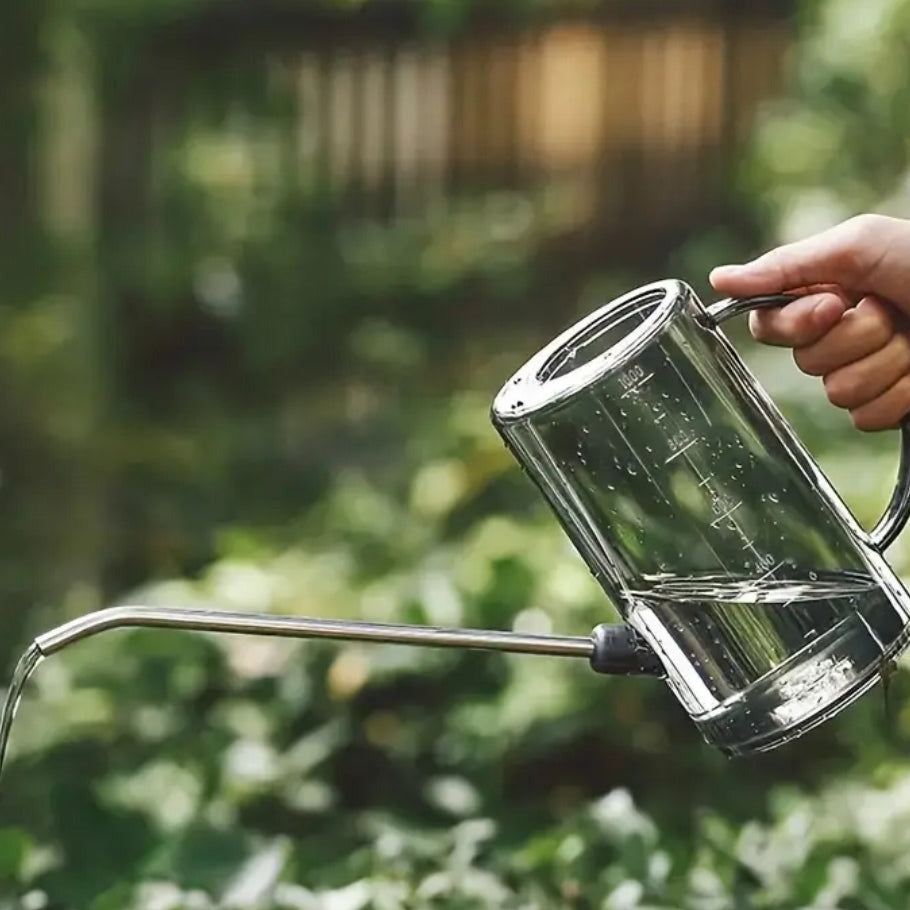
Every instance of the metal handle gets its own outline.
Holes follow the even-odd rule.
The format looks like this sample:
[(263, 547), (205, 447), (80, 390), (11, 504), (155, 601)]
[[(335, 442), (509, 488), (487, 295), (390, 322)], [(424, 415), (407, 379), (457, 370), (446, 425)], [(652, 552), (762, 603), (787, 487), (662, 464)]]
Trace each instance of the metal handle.
[[(898, 537), (910, 518), (910, 415), (906, 415), (900, 425), (900, 457), (895, 487), (890, 500), (880, 520), (867, 535), (870, 545), (879, 552), (886, 550)], [(796, 295), (780, 294), (740, 298), (728, 298), (717, 302), (706, 308), (707, 317), (712, 327), (716, 327), (726, 320), (756, 309), (782, 306), (797, 299)]]

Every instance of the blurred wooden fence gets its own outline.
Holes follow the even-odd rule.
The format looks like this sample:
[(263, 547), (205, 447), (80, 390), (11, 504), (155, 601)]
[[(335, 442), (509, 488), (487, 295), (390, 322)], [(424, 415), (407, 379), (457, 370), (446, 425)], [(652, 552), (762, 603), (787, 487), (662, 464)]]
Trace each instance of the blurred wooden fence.
[[(240, 17), (225, 14), (232, 5), (213, 4), (209, 16), (163, 29), (143, 61), (132, 61), (133, 84), (119, 90), (119, 104), (105, 111), (102, 131), (103, 220), (123, 221), (149, 196), (141, 175), (153, 172), (156, 150), (171, 143), (204, 104), (194, 108), (189, 95), (215, 72), (225, 74), (217, 89), (224, 122), (211, 125), (212, 105), (205, 111), (208, 128), (228, 130), (232, 142), (249, 142), (260, 170), (294, 182), (300, 190), (329, 188), (352, 218), (414, 217), (442, 201), (506, 189), (530, 192), (555, 184), (563, 186), (562, 223), (620, 241), (639, 231), (672, 230), (708, 216), (722, 201), (726, 175), (761, 102), (777, 91), (790, 28), (779, 2), (753, 7), (740, 3), (611, 2), (596, 16), (520, 29), (473, 27), (447, 39), (398, 26), (388, 17), (335, 16), (329, 29), (306, 3), (280, 16), (247, 2)], [(229, 96), (232, 84), (241, 95), (253, 69), (273, 95), (269, 117), (240, 118)], [(271, 135), (276, 153), (263, 157), (264, 138)]]
[(570, 24), (505, 38), (476, 36), (444, 46), (343, 47), (303, 52), (294, 63), (300, 112), (299, 171), (313, 181), (328, 181), (360, 211), (393, 200), (395, 212), (406, 213), (439, 196), (501, 187), (524, 188), (547, 180), (571, 178), (597, 190), (598, 215), (624, 222), (646, 210), (676, 211), (698, 205), (752, 122), (758, 104), (777, 89), (785, 41), (784, 24), (773, 20), (741, 27), (707, 21), (656, 22), (638, 25)]

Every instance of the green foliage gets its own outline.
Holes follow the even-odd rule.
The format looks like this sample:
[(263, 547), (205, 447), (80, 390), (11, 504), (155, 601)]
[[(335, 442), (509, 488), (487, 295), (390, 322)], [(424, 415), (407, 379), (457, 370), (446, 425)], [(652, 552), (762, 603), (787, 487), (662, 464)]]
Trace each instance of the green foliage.
[(910, 207), (907, 177), (910, 172), (910, 6), (907, 0), (873, 0), (859, 4), (846, 0), (805, 3), (801, 38), (792, 50), (790, 64), (792, 91), (778, 103), (770, 104), (757, 136), (746, 180), (747, 190), (783, 238), (800, 237), (862, 211), (876, 210), (906, 215)]
[[(901, 907), (910, 883), (905, 856), (910, 807), (905, 786), (878, 790), (860, 787), (826, 793), (814, 800), (792, 797), (781, 799), (771, 821), (735, 830), (715, 815), (704, 816), (685, 851), (676, 853), (625, 790), (616, 789), (552, 828), (510, 841), (492, 819), (480, 815), (429, 830), (386, 815), (364, 815), (350, 829), (345, 860), (326, 866), (320, 854), (287, 837), (243, 838), (205, 827), (173, 842), (168, 854), (152, 865), (152, 877), (139, 886), (116, 886), (85, 905), (95, 910), (129, 910), (237, 907), (277, 910), (359, 910), (363, 908), (498, 907), (601, 907), (607, 910), (675, 908), (702, 910), (743, 907)], [(225, 873), (214, 888), (211, 879)]]
[[(728, 762), (706, 747), (660, 681), (597, 678), (582, 662), (452, 651), (135, 631), (108, 633), (41, 664), (22, 706), (1, 797), (0, 872), (12, 907), (43, 893), (55, 908), (157, 908), (564, 907), (900, 907), (910, 870), (901, 860), (910, 819), (906, 764), (887, 740), (908, 741), (910, 714), (903, 709), (889, 734), (878, 701), (870, 696), (835, 722), (777, 754), (751, 762)], [(410, 481), (384, 491), (355, 471), (340, 477), (282, 547), (239, 529), (224, 533), (221, 557), (195, 579), (155, 583), (133, 593), (129, 601), (397, 621), (581, 633), (610, 615), (593, 580), (515, 470), (487, 422), (485, 398), (464, 395), (413, 430)], [(875, 515), (885, 479), (869, 497), (856, 487), (846, 489), (862, 515)], [(844, 439), (827, 408), (818, 418), (827, 431), (827, 459)], [(877, 773), (878, 782), (863, 782), (863, 769)], [(800, 780), (819, 795), (792, 789)]]

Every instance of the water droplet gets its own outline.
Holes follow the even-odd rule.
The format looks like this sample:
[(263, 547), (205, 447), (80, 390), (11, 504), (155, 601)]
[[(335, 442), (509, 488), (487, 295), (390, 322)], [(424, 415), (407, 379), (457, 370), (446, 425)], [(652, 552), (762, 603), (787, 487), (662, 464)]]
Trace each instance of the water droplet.
[(630, 475), (637, 475), (637, 467), (632, 463), (628, 463), (627, 470)]
[(582, 429), (583, 434), (588, 435), (590, 431), (589, 430), (587, 426), (583, 426)]
[(809, 579), (813, 581), (817, 580), (818, 576), (816, 572), (812, 571), (811, 570), (808, 574)]
[(776, 503), (779, 502), (779, 497), (777, 494), (773, 493), (769, 493), (767, 497), (769, 501)]

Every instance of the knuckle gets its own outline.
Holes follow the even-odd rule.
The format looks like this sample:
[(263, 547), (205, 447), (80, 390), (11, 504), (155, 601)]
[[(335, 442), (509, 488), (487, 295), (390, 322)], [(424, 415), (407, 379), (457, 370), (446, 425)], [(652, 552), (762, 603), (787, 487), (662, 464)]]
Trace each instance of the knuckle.
[(870, 342), (882, 345), (886, 344), (894, 334), (891, 314), (885, 306), (877, 304), (867, 306), (861, 311), (857, 311), (859, 326), (863, 334)]
[(850, 217), (845, 223), (854, 235), (860, 235), (867, 232), (872, 229), (879, 223), (881, 216), (870, 212), (866, 212)]
[(823, 371), (820, 360), (816, 351), (811, 348), (804, 348), (793, 350), (793, 358), (798, 368), (804, 373), (808, 375), (817, 377), (823, 375)]
[(864, 213), (853, 217), (844, 222), (841, 247), (841, 258), (851, 274), (856, 275), (863, 275), (867, 269), (869, 261), (869, 251), (876, 246), (881, 235), (884, 220), (883, 216), (871, 213)]
[(843, 408), (847, 408), (854, 404), (856, 399), (856, 393), (852, 383), (838, 372), (826, 375), (823, 380), (826, 394), (831, 404), (837, 407)]
[(863, 246), (879, 237), (884, 223), (886, 219), (881, 215), (874, 213), (863, 213), (848, 219), (845, 223), (845, 234), (849, 241), (858, 246)]
[(851, 422), (856, 430), (869, 432), (883, 428), (880, 419), (876, 418), (876, 415), (867, 409), (860, 408), (850, 411)]
[(843, 339), (846, 343), (846, 352), (851, 355), (853, 359), (872, 355), (887, 348), (893, 337), (893, 331), (876, 317), (869, 316), (859, 317), (851, 328), (848, 338)]
[(859, 430), (868, 431), (878, 431), (892, 429), (898, 426), (910, 411), (910, 375), (905, 375), (892, 386), (891, 390), (874, 404), (862, 406), (850, 412), (852, 424)]

